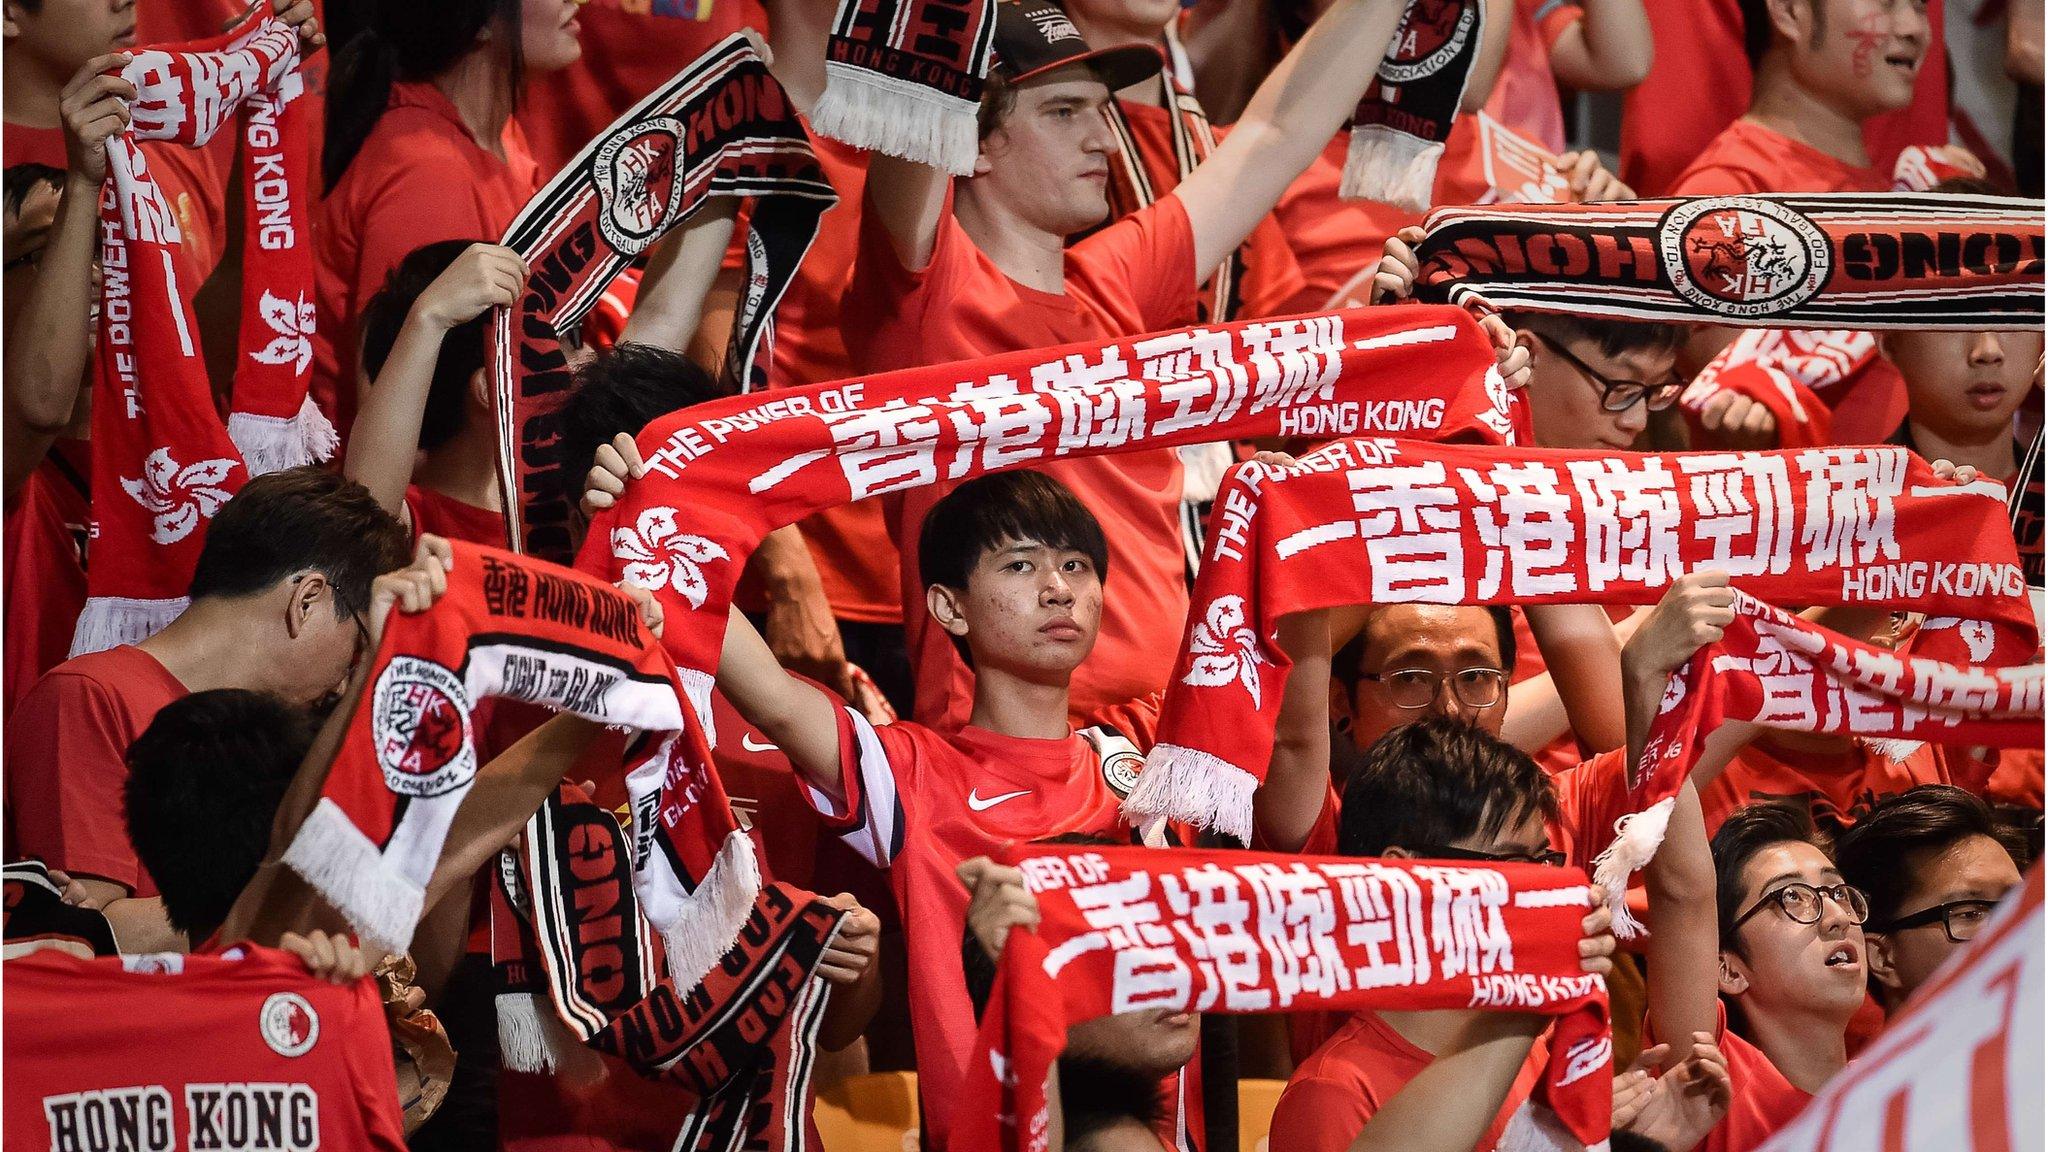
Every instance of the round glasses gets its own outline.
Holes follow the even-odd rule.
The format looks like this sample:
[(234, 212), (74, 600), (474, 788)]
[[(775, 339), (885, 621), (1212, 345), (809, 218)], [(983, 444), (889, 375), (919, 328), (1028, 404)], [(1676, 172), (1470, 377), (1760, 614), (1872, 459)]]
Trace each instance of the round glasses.
[(1996, 906), (1996, 901), (1973, 899), (1949, 902), (1878, 925), (1868, 925), (1868, 931), (1888, 933), (1940, 923), (1949, 941), (1953, 943), (1965, 943), (1972, 939), (1989, 919)]
[(1822, 898), (1826, 897), (1848, 913), (1853, 923), (1861, 925), (1868, 919), (1867, 899), (1861, 891), (1845, 883), (1826, 886), (1815, 886), (1800, 882), (1793, 882), (1762, 896), (1746, 911), (1736, 918), (1731, 928), (1737, 929), (1773, 903), (1793, 922), (1809, 925), (1819, 923), (1823, 913)]
[(1365, 673), (1359, 678), (1381, 684), (1394, 706), (1410, 710), (1428, 707), (1435, 699), (1442, 683), (1448, 681), (1453, 697), (1469, 708), (1489, 708), (1501, 699), (1506, 681), (1505, 674), (1500, 669), (1476, 667), (1459, 670), (1448, 674), (1421, 668), (1402, 669), (1377, 674)]
[(1669, 409), (1683, 392), (1687, 382), (1675, 379), (1659, 384), (1610, 377), (1600, 372), (1559, 343), (1539, 333), (1531, 334), (1565, 360), (1601, 392), (1601, 408), (1608, 413), (1624, 413), (1639, 403), (1646, 403), (1650, 411), (1663, 411)]

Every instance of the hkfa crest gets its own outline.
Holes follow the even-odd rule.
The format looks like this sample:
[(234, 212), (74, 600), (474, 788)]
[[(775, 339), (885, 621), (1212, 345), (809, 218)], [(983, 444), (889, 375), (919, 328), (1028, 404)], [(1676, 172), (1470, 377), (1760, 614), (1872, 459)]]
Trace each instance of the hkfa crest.
[(1782, 314), (1812, 299), (1828, 281), (1832, 261), (1829, 243), (1821, 229), (1801, 214), (1776, 203), (1744, 197), (1706, 199), (1682, 203), (1668, 212), (1659, 226), (1658, 241), (1662, 263), (1677, 294), (1707, 312), (1733, 317), (1754, 318)]
[(302, 1056), (312, 1049), (319, 1036), (319, 1020), (310, 1003), (299, 994), (288, 992), (278, 992), (267, 997), (259, 1011), (259, 1031), (266, 1044), (276, 1053), (287, 1058)]
[(680, 206), (685, 188), (674, 167), (681, 153), (685, 127), (676, 118), (663, 116), (632, 124), (609, 137), (599, 149), (591, 165), (600, 203), (598, 225), (606, 241), (621, 255), (630, 258), (643, 252), (665, 231)]
[(1102, 757), (1102, 772), (1106, 784), (1120, 797), (1127, 797), (1135, 786), (1145, 762), (1143, 756), (1132, 750), (1119, 750)]
[(373, 698), (372, 735), (386, 784), (394, 793), (419, 798), (434, 797), (467, 785), (477, 772), (466, 687), (450, 670), (432, 661), (406, 656), (394, 657), (379, 677)]
[(1406, 7), (1389, 53), (1379, 66), (1378, 75), (1382, 83), (1403, 84), (1432, 76), (1448, 65), (1464, 50), (1472, 35), (1478, 19), (1477, 0), (1415, 0)]

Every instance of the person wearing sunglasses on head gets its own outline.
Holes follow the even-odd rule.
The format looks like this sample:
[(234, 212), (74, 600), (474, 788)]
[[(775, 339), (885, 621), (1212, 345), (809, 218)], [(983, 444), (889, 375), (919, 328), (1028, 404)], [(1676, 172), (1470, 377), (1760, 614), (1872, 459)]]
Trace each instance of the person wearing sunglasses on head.
[(1866, 894), (1871, 914), (1865, 924), (1870, 990), (1889, 1015), (1894, 1012), (1952, 955), (1977, 935), (2002, 897), (2022, 881), (2020, 865), (1998, 838), (1992, 812), (1981, 799), (1960, 787), (1926, 784), (1884, 801), (1839, 838), (1835, 857), (1844, 877)]

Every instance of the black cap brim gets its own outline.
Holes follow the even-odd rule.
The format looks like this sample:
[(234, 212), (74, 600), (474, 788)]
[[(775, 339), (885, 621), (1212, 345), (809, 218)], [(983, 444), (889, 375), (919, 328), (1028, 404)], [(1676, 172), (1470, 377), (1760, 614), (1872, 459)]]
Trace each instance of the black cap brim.
[(1086, 66), (1114, 92), (1156, 77), (1165, 69), (1165, 57), (1158, 48), (1140, 45), (1129, 45), (1076, 54), (1012, 76), (1013, 83), (1023, 83), (1075, 65)]

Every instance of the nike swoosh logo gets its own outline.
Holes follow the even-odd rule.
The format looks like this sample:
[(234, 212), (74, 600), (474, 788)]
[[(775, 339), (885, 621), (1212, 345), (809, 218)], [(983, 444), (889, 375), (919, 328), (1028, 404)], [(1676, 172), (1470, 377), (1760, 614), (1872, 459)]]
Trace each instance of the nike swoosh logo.
[(750, 731), (743, 734), (741, 744), (746, 751), (757, 752), (778, 751), (778, 745), (761, 741), (757, 741), (753, 733)]
[(966, 802), (972, 811), (982, 812), (1011, 799), (1030, 794), (1030, 790), (1020, 790), (997, 795), (986, 799), (980, 798), (975, 790), (971, 790)]

